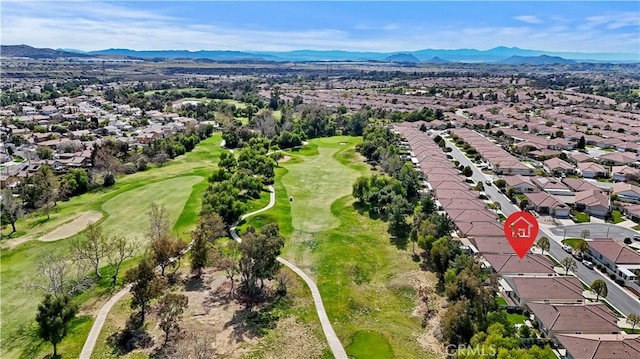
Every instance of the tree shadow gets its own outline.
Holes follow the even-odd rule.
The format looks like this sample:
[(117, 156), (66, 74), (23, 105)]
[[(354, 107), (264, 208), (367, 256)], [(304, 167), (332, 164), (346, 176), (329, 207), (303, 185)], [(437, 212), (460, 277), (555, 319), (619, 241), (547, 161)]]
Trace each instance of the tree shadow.
[(387, 216), (386, 214), (379, 211), (375, 210), (375, 208), (371, 208), (368, 204), (360, 202), (361, 201), (355, 201), (353, 204), (353, 208), (361, 215), (367, 214), (368, 215), (370, 219), (377, 220), (381, 219), (381, 220), (385, 221), (387, 220)]
[(408, 238), (404, 237), (393, 236), (390, 238), (390, 242), (399, 249), (402, 250), (406, 250), (408, 246), (409, 240), (408, 242)]
[[(23, 324), (2, 343), (3, 350), (21, 349), (21, 355), (25, 357), (34, 358), (41, 350), (45, 342), (38, 337), (37, 330), (37, 325), (33, 324)], [(53, 357), (51, 353), (49, 357)]]
[(136, 349), (143, 348), (148, 348), (154, 345), (153, 338), (147, 333), (142, 321), (142, 317), (140, 312), (131, 315), (128, 320), (125, 327), (122, 331), (113, 334), (107, 338), (107, 344), (113, 348), (112, 352), (115, 355), (122, 356)]
[(193, 292), (212, 289), (209, 285), (205, 283), (203, 277), (201, 276), (192, 276), (185, 280), (184, 283), (184, 287), (185, 291), (189, 292)]
[(234, 293), (231, 289), (231, 283), (225, 282), (214, 290), (209, 291), (208, 295), (204, 298), (202, 306), (206, 313), (208, 313), (210, 309), (216, 306), (225, 305), (230, 303), (235, 297)]
[(252, 338), (261, 337), (266, 334), (269, 329), (274, 329), (280, 317), (274, 310), (279, 304), (279, 300), (274, 300), (259, 307), (253, 306), (246, 306), (242, 309), (235, 312), (231, 320), (224, 325), (224, 328), (233, 327), (232, 338), (237, 342), (244, 341), (246, 337)]

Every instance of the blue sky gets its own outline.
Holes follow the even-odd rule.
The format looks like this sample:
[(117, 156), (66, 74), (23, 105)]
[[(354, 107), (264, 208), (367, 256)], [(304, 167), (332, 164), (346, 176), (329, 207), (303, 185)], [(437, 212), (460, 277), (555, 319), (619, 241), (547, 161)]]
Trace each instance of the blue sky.
[(59, 1), (3, 0), (0, 6), (1, 15), (0, 42), (4, 44), (26, 44), (37, 47), (68, 48), (95, 50), (108, 48), (159, 49), (269, 51), (283, 51), (301, 49), (398, 52), (432, 48), (450, 49), (473, 48), (484, 50), (498, 46), (515, 46), (523, 48), (555, 51), (640, 53), (640, 1), (612, 2), (573, 2), (561, 1), (525, 2), (521, 1), (467, 2), (456, 1), (442, 2), (429, 1), (397, 2), (302, 2), (136, 1), (79, 1), (71, 2)]

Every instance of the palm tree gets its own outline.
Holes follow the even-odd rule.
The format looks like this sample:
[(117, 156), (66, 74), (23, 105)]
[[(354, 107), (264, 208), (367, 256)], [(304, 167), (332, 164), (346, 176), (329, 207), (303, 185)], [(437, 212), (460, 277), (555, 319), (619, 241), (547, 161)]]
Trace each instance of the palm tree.
[(550, 247), (550, 239), (545, 236), (543, 236), (537, 240), (537, 245), (542, 251), (542, 255), (544, 255), (544, 250), (549, 251)]

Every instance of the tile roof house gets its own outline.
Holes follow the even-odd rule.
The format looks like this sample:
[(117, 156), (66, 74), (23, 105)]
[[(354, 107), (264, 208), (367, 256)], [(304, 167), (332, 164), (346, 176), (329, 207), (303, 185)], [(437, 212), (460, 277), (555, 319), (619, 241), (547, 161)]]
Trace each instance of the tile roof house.
[(588, 162), (593, 162), (596, 160), (595, 159), (587, 154), (577, 152), (570, 154), (571, 159), (575, 162), (579, 163)]
[(610, 334), (558, 334), (555, 338), (559, 345), (565, 349), (565, 355), (566, 359), (635, 359), (640, 358), (640, 335)]
[(578, 169), (581, 174), (583, 178), (593, 178), (606, 177), (607, 172), (604, 166), (600, 165), (602, 164), (587, 162), (578, 163)]
[(577, 192), (589, 190), (600, 190), (598, 187), (589, 182), (582, 179), (574, 178), (564, 178), (563, 177), (562, 182), (566, 184), (572, 191)]
[(557, 218), (569, 218), (570, 208), (566, 204), (559, 202), (556, 198), (545, 192), (540, 192), (538, 193), (529, 193), (525, 194), (528, 201), (527, 209), (531, 209), (535, 210), (538, 214), (543, 215), (547, 214), (553, 216)]
[(640, 222), (640, 205), (629, 205), (631, 206), (624, 207), (624, 213), (625, 211), (627, 217), (636, 222)]
[(631, 163), (636, 161), (636, 157), (633, 154), (624, 152), (609, 152), (611, 153), (606, 153), (598, 157), (599, 163), (610, 165), (623, 165)]
[(491, 253), (508, 254), (515, 254), (515, 252), (510, 244), (503, 235), (499, 236), (482, 236), (468, 237), (472, 245), (477, 249), (476, 253), (480, 253), (487, 254)]
[(532, 177), (532, 183), (542, 190), (550, 194), (559, 195), (571, 195), (572, 193), (571, 189), (559, 180), (552, 177)]
[(505, 176), (501, 179), (504, 179), (508, 187), (513, 188), (516, 193), (524, 193), (537, 192), (538, 188), (531, 182), (530, 178), (523, 176), (517, 175), (515, 176)]
[(544, 161), (544, 166), (547, 171), (551, 173), (558, 173), (573, 174), (575, 171), (575, 167), (571, 164), (561, 159), (557, 158), (552, 158)]
[(577, 192), (575, 195), (575, 201), (576, 207), (579, 211), (583, 211), (591, 215), (599, 217), (605, 217), (609, 213), (610, 207), (610, 197), (606, 194), (604, 194), (598, 190), (584, 190), (586, 191)]
[(618, 195), (619, 199), (624, 200), (635, 201), (640, 200), (640, 187), (632, 185), (631, 183), (618, 182), (613, 184), (613, 192)]
[(508, 298), (519, 306), (524, 306), (527, 302), (538, 301), (553, 303), (583, 303), (584, 301), (582, 284), (578, 278), (573, 276), (535, 277), (505, 276), (500, 280), (504, 296)]
[(539, 324), (539, 330), (548, 338), (552, 339), (558, 334), (619, 334), (621, 331), (617, 324), (618, 319), (615, 315), (606, 305), (599, 303), (563, 304), (539, 302), (528, 302), (527, 306), (536, 319)]
[(607, 272), (615, 274), (617, 278), (623, 281), (625, 285), (635, 290), (640, 292), (640, 282), (634, 271), (640, 268), (640, 254), (632, 249), (622, 242), (609, 238), (598, 238), (588, 241), (589, 248), (588, 252), (591, 257), (608, 268)]
[(545, 256), (538, 254), (527, 254), (521, 260), (517, 255), (513, 254), (484, 253), (482, 256), (484, 258), (483, 262), (485, 266), (489, 271), (504, 275), (551, 276), (555, 275), (554, 268), (554, 263)]
[(611, 172), (613, 180), (617, 182), (624, 182), (628, 180), (637, 180), (640, 176), (640, 169), (633, 168), (626, 165), (621, 166), (613, 166)]

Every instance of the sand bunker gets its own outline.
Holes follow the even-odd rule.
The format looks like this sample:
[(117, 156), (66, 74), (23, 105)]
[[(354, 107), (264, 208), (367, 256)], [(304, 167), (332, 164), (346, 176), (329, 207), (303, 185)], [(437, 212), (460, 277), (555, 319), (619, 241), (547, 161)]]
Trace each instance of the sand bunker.
[(70, 237), (80, 232), (86, 228), (90, 223), (94, 223), (100, 220), (103, 216), (102, 212), (93, 211), (89, 212), (85, 212), (78, 214), (76, 218), (70, 222), (67, 223), (39, 238), (39, 240), (47, 242), (54, 241)]

